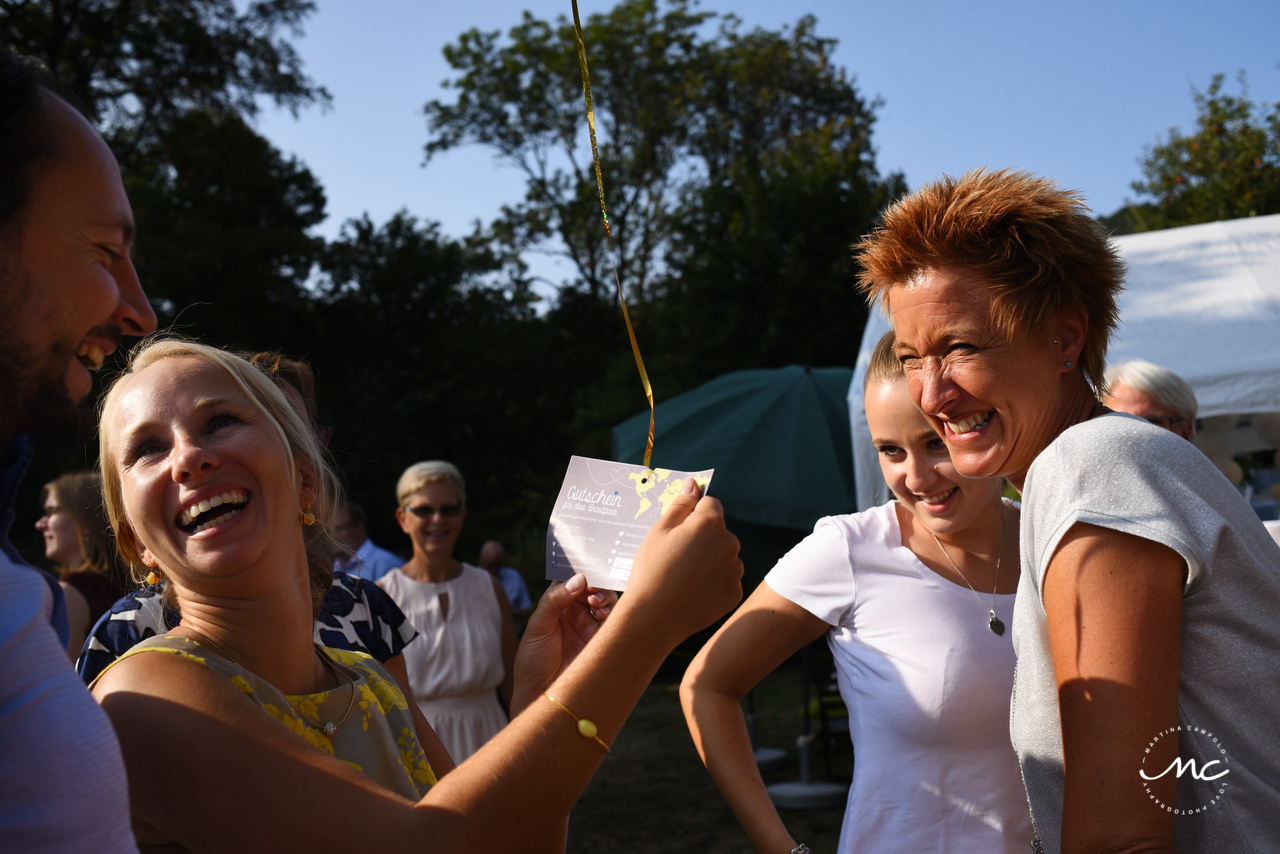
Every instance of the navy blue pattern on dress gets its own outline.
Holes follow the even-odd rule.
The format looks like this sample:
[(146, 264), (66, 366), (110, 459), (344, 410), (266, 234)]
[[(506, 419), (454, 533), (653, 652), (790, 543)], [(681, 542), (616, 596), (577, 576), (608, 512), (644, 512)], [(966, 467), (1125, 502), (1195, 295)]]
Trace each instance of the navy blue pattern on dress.
[[(389, 595), (374, 583), (342, 572), (336, 572), (333, 585), (321, 602), (320, 613), (315, 623), (314, 640), (324, 646), (367, 653), (382, 663), (397, 655), (419, 634)], [(132, 647), (153, 636), (166, 633), (180, 622), (181, 612), (165, 604), (162, 584), (136, 589), (117, 602), (95, 623), (75, 668), (87, 685), (111, 663)]]

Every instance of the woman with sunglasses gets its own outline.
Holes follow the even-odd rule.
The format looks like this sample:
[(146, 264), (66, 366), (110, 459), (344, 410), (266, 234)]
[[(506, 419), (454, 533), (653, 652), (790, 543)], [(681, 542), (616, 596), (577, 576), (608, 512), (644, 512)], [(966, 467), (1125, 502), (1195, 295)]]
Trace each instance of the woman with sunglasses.
[(388, 592), (421, 635), (404, 650), (412, 695), (455, 762), (466, 760), (506, 725), (507, 717), (497, 697), (510, 708), (516, 640), (509, 605), (500, 582), (484, 570), (458, 561), (452, 555), (466, 519), (465, 485), (458, 468), (445, 461), (426, 461), (408, 467), (397, 482), (397, 521), (413, 542), (413, 556), (406, 565), (385, 575), (378, 583)]

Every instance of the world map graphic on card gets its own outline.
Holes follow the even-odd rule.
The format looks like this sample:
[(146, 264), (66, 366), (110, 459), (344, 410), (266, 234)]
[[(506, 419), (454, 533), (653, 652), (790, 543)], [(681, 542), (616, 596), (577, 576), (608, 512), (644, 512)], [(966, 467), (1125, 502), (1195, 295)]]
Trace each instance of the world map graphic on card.
[(621, 591), (625, 589), (639, 547), (649, 530), (668, 510), (680, 491), (685, 478), (693, 477), (704, 492), (715, 470), (684, 472), (667, 469), (648, 469), (639, 465), (572, 456), (548, 528), (546, 554), (548, 580), (565, 581), (576, 573), (584, 573), (590, 586)]

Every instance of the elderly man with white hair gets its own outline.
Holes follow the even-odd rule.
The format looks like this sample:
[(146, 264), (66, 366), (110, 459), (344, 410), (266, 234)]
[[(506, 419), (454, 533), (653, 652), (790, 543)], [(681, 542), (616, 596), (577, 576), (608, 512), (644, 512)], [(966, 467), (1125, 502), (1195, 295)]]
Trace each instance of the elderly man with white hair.
[(1132, 414), (1145, 419), (1155, 425), (1171, 431), (1190, 441), (1194, 435), (1194, 426), (1198, 405), (1194, 391), (1188, 383), (1172, 371), (1147, 361), (1138, 359), (1110, 368), (1106, 372), (1107, 394), (1103, 401), (1111, 410)]

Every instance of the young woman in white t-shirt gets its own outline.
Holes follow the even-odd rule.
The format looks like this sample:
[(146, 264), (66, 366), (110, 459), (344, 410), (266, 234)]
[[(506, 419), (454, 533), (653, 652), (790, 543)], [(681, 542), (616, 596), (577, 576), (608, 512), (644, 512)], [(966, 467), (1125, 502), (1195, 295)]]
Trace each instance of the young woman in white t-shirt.
[(841, 695), (848, 708), (855, 761), (839, 852), (1024, 852), (1032, 837), (1029, 811), (1009, 733), (1009, 712), (1015, 660), (1009, 629), (1019, 575), (1018, 510), (1001, 498), (1002, 479), (968, 479), (955, 472), (945, 446), (910, 398), (901, 367), (892, 353), (892, 332), (878, 345), (867, 372), (866, 414), (884, 475), (897, 500), (862, 513), (819, 520), (814, 532), (785, 556), (697, 656), (685, 675), (680, 694), (692, 736), (710, 773), (760, 852), (771, 854), (808, 851), (790, 835), (769, 798), (753, 757), (739, 700), (766, 675), (807, 644), (825, 634), (833, 653)]

